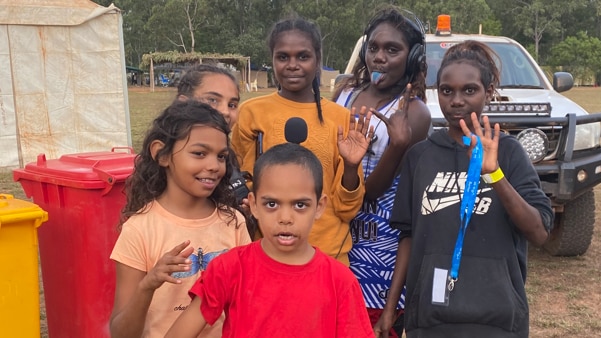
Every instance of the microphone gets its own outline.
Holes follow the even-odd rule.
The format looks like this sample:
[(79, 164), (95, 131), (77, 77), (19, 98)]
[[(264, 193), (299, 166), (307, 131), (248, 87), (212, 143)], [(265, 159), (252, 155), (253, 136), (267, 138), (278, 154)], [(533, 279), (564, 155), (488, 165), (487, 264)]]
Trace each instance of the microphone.
[(285, 130), (284, 132), (286, 141), (292, 143), (299, 144), (303, 142), (307, 139), (308, 133), (308, 127), (306, 123), (302, 118), (297, 117), (293, 117), (288, 119), (285, 125)]

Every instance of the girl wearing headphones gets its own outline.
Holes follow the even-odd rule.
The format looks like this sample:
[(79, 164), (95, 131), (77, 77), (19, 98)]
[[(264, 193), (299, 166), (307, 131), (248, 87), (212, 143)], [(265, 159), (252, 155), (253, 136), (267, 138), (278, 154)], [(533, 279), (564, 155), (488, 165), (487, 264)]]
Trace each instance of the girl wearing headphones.
[[(425, 101), (425, 77), (426, 73), (424, 31), (418, 19), (411, 20), (395, 7), (386, 7), (375, 14), (364, 31), (365, 39), (359, 60), (354, 67), (352, 77), (341, 81), (332, 98), (340, 105), (358, 110), (362, 107), (370, 107), (376, 117), (371, 120), (375, 133), (362, 163), (364, 171), (365, 195), (363, 206), (351, 223), (353, 246), (349, 254), (350, 266), (360, 283), (372, 325), (376, 323), (385, 305), (397, 253), (399, 232), (389, 226), (388, 222), (399, 178), (397, 174), (403, 154), (415, 143), (426, 138), (430, 127), (431, 117)], [(401, 336), (403, 329), (403, 318), (400, 316), (389, 337)], [(402, 316), (404, 296), (396, 307)]]

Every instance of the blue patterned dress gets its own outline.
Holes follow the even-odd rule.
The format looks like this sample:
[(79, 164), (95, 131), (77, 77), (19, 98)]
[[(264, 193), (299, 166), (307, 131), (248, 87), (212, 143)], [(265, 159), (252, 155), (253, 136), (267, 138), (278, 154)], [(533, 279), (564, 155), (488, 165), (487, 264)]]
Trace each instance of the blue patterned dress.
[[(383, 309), (386, 301), (393, 273), (398, 245), (399, 231), (388, 226), (399, 178), (395, 177), (392, 186), (388, 188), (384, 194), (375, 201), (365, 201), (360, 211), (350, 224), (353, 246), (349, 253), (350, 267), (359, 281), (367, 308)], [(372, 173), (388, 144), (388, 135), (386, 125), (377, 118), (372, 118), (370, 123), (375, 127), (375, 138), (362, 162), (365, 179)], [(398, 104), (398, 97), (379, 110), (384, 116), (390, 116), (395, 110)], [(348, 107), (352, 92), (347, 90), (342, 92), (337, 101), (338, 104)], [(397, 309), (403, 309), (405, 296), (403, 291)]]

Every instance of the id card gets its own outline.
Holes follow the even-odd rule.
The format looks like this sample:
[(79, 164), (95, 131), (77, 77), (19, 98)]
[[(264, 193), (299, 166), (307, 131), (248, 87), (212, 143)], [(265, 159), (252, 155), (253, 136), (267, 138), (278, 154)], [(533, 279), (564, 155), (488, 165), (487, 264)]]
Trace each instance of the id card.
[(440, 306), (449, 306), (449, 291), (447, 287), (448, 275), (448, 270), (446, 269), (434, 268), (433, 280), (432, 289), (432, 304)]

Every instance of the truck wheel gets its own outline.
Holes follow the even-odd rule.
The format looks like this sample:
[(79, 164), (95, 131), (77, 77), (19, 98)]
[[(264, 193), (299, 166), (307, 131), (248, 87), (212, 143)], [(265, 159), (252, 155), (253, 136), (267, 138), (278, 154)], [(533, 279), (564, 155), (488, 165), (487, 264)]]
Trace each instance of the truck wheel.
[(543, 248), (550, 254), (554, 256), (575, 256), (584, 254), (587, 250), (591, 242), (595, 220), (595, 197), (594, 192), (590, 190), (564, 206), (564, 212), (555, 215), (554, 227), (549, 238)]

